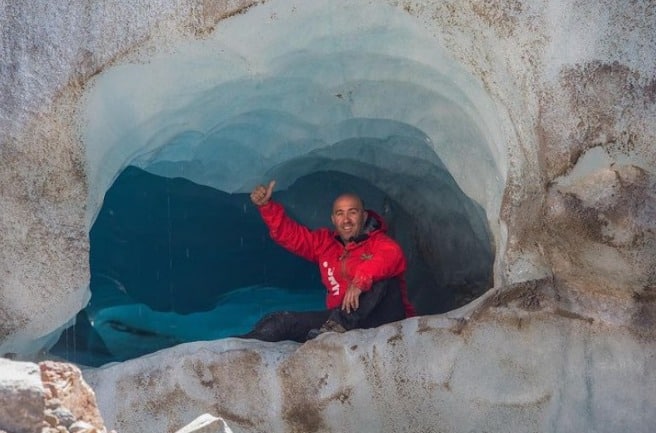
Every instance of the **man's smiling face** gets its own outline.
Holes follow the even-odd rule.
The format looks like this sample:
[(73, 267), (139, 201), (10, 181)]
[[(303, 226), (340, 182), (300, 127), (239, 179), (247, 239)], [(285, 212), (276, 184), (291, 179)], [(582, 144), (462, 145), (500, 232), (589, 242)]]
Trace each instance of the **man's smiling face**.
[(363, 209), (363, 204), (360, 198), (354, 195), (346, 194), (337, 198), (334, 203), (331, 218), (337, 232), (342, 240), (346, 243), (352, 238), (357, 237), (362, 231), (368, 213)]

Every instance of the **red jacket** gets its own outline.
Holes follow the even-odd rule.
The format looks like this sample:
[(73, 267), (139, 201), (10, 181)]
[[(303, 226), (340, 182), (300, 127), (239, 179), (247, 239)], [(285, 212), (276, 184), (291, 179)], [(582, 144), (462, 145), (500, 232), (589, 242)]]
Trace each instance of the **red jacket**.
[(273, 240), (291, 252), (318, 264), (322, 281), (327, 289), (326, 304), (329, 309), (340, 307), (349, 284), (354, 285), (363, 291), (369, 290), (374, 282), (394, 277), (399, 277), (406, 317), (411, 317), (415, 315), (414, 309), (408, 299), (406, 283), (404, 275), (406, 270), (406, 259), (400, 246), (385, 233), (387, 227), (383, 219), (373, 211), (368, 210), (368, 220), (365, 224), (366, 229), (372, 217), (377, 223), (377, 228), (369, 229), (367, 238), (360, 242), (351, 242), (345, 245), (340, 240), (336, 233), (326, 228), (311, 230), (290, 218), (279, 203), (271, 201), (258, 208)]

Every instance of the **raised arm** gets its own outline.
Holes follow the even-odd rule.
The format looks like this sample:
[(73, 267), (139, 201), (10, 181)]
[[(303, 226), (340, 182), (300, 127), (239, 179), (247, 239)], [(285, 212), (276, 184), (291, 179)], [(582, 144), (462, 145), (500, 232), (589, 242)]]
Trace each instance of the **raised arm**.
[(251, 194), (251, 200), (257, 207), (265, 223), (269, 229), (269, 234), (274, 241), (289, 251), (311, 261), (316, 261), (317, 252), (318, 248), (322, 241), (324, 234), (320, 231), (312, 231), (306, 227), (295, 221), (286, 214), (282, 205), (270, 199), (276, 182), (272, 179), (267, 186), (263, 185), (259, 185), (255, 187)]

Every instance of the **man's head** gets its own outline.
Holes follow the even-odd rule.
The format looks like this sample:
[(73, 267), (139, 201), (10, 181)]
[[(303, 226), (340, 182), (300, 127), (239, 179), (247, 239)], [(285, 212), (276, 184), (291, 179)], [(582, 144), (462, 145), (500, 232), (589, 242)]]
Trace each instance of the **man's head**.
[(346, 242), (362, 233), (367, 216), (362, 200), (355, 194), (348, 193), (339, 196), (334, 202), (331, 219), (341, 239)]

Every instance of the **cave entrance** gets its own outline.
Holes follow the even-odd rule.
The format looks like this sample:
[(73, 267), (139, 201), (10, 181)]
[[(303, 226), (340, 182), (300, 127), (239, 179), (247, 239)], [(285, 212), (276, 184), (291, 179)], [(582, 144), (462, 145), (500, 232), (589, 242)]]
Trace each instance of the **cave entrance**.
[[(282, 310), (310, 310), (323, 308), (324, 291), (315, 265), (292, 255), (272, 242), (247, 193), (228, 193), (181, 178), (168, 178), (128, 165), (105, 195), (104, 202), (90, 233), (91, 302), (78, 314), (76, 326), (66, 331), (52, 352), (79, 364), (96, 365), (129, 359), (184, 342), (224, 338), (247, 332), (265, 313)], [(359, 193), (367, 207), (375, 210), (389, 222), (389, 234), (399, 241), (407, 255), (409, 296), (419, 314), (442, 313), (472, 300), (492, 284), (493, 247), (482, 209), (462, 193), (438, 159), (395, 154), (395, 140), (347, 140), (278, 165), (268, 173), (287, 187), (275, 191), (274, 198), (285, 206), (291, 216), (311, 228), (330, 225), (331, 201), (345, 190)], [(385, 159), (404, 166), (412, 166), (416, 176), (399, 177), (380, 161)], [(355, 157), (376, 153), (379, 165)]]
[[(508, 165), (506, 151), (512, 126), (507, 114), (485, 89), (419, 21), (400, 8), (362, 2), (324, 2), (265, 3), (226, 20), (202, 41), (188, 40), (158, 46), (157, 37), (119, 66), (106, 69), (87, 82), (79, 122), (87, 156), (89, 195), (87, 206), (91, 236), (92, 302), (80, 316), (73, 336), (67, 331), (57, 347), (70, 348), (71, 337), (80, 353), (80, 344), (108, 350), (102, 339), (92, 338), (83, 343), (77, 337), (105, 322), (113, 331), (155, 342), (152, 348), (197, 338), (177, 335), (183, 319), (210, 320), (208, 314), (233, 291), (263, 293), (262, 287), (322, 295), (315, 268), (272, 246), (247, 197), (254, 185), (277, 179), (276, 197), (300, 221), (311, 227), (329, 224), (330, 201), (343, 190), (358, 191), (368, 206), (384, 216), (409, 259), (409, 296), (420, 314), (441, 313), (467, 303), (492, 285), (495, 250), (501, 251), (505, 242), (499, 216)], [(156, 324), (132, 320), (138, 310), (149, 312)], [(108, 204), (118, 189), (124, 198), (122, 207)], [(191, 221), (189, 209), (199, 210), (197, 223), (185, 225), (184, 215)], [(242, 266), (257, 256), (257, 268)], [(163, 332), (162, 321), (179, 328)], [(99, 247), (103, 240), (112, 239), (117, 243)], [(100, 286), (113, 295), (102, 298)], [(134, 246), (136, 239), (146, 240), (144, 245)], [(139, 349), (148, 346), (137, 338)]]

